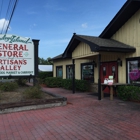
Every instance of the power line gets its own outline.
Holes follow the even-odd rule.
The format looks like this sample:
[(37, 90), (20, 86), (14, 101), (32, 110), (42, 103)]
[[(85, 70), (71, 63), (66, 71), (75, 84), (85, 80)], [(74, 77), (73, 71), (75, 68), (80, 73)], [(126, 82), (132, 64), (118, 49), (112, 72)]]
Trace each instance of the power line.
[(0, 13), (0, 18), (1, 16), (2, 8), (3, 4), (3, 0), (2, 0), (1, 4)]
[(3, 29), (4, 31), (6, 24), (5, 26), (6, 22), (6, 19), (8, 19), (8, 13), (10, 8), (11, 2), (11, 0), (10, 0), (8, 6), (5, 19), (3, 25), (1, 32), (2, 35)]
[(7, 10), (5, 19), (3, 25), (1, 32), (2, 35), (2, 31), (3, 33), (5, 29), (5, 35), (7, 32), (12, 19), (16, 6), (17, 6), (18, 0), (9, 0), (9, 2)]
[(11, 22), (11, 20), (13, 16), (15, 9), (17, 5), (18, 0), (16, 0), (11, 14), (8, 24), (6, 30), (5, 34), (7, 34), (8, 29)]

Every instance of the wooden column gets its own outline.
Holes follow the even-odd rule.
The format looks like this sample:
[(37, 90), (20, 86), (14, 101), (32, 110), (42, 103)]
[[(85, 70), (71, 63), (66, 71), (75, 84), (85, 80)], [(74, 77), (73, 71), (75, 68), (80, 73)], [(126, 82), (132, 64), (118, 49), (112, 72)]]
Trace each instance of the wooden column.
[(101, 79), (100, 72), (101, 58), (101, 54), (99, 54), (98, 57), (98, 100), (101, 100)]
[(35, 75), (33, 77), (33, 86), (35, 86), (37, 81), (36, 81), (35, 77), (39, 76), (38, 75), (38, 51), (39, 41), (41, 40), (38, 40), (32, 39), (34, 46), (34, 67)]
[(72, 62), (73, 66), (72, 64), (73, 72), (72, 85), (73, 95), (75, 92), (75, 61), (76, 60), (72, 59)]

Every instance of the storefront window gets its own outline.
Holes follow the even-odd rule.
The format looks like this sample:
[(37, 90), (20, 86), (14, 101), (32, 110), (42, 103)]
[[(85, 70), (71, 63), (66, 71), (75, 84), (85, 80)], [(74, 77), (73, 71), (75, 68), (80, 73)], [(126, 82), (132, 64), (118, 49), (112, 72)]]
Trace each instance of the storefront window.
[(140, 60), (135, 60), (131, 61), (127, 61), (128, 69), (128, 83), (140, 83)]
[(57, 66), (56, 69), (56, 77), (58, 77), (62, 78), (63, 77), (63, 73), (62, 66)]
[(81, 69), (82, 67), (82, 79), (85, 80), (92, 82), (94, 82), (94, 80), (93, 73), (94, 75), (93, 68), (93, 64), (82, 64)]
[(72, 79), (73, 75), (73, 66), (71, 65), (67, 65), (66, 68), (66, 78), (68, 79)]

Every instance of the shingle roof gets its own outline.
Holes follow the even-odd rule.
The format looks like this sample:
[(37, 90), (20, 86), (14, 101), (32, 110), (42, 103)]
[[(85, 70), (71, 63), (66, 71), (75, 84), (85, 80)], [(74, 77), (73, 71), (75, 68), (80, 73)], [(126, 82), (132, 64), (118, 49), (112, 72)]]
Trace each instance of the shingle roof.
[(133, 47), (125, 44), (112, 39), (106, 39), (98, 37), (90, 36), (80, 35), (76, 35), (80, 37), (81, 37), (81, 38), (93, 43), (100, 47), (108, 47), (115, 48), (119, 48), (122, 49), (120, 48), (129, 49), (136, 49)]
[(98, 37), (92, 36), (80, 35), (74, 34), (69, 43), (63, 54), (61, 54), (51, 59), (52, 60), (56, 60), (66, 58), (71, 58), (73, 50), (75, 49), (80, 42), (83, 42), (89, 45), (92, 52), (103, 52), (101, 51), (108, 52), (126, 52), (124, 53), (131, 52), (135, 52), (136, 50), (136, 48), (132, 46), (128, 45), (125, 44), (115, 40), (111, 39), (106, 39)]
[(98, 37), (90, 36), (82, 35), (78, 35), (74, 33), (74, 34), (69, 43), (62, 56), (65, 58), (73, 56), (72, 55), (73, 50), (77, 47), (77, 45), (81, 42), (83, 42), (89, 45), (92, 52), (99, 52), (103, 51), (108, 52), (126, 52), (124, 53), (131, 52), (135, 52), (136, 49), (132, 46), (127, 45), (123, 43), (110, 39), (106, 39)]
[(56, 60), (63, 59), (62, 55), (64, 54), (59, 54), (61, 55), (58, 55), (50, 59), (49, 61), (54, 60)]

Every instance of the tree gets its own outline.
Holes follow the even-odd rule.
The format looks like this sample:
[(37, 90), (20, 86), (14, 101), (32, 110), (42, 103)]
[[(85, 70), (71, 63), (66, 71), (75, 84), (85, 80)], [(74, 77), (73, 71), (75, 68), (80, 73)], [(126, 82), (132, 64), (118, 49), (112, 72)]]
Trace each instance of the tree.
[(48, 57), (47, 59), (48, 63), (48, 65), (52, 65), (53, 63), (51, 60), (50, 62), (51, 58), (52, 57)]
[(49, 56), (46, 60), (43, 58), (38, 57), (38, 64), (43, 65), (50, 65), (54, 64), (50, 61), (51, 59)]

